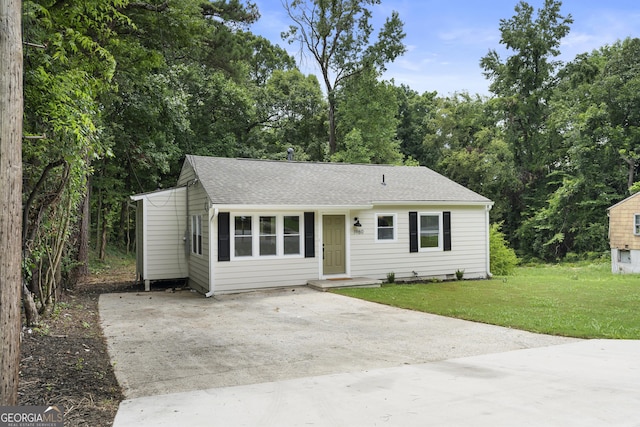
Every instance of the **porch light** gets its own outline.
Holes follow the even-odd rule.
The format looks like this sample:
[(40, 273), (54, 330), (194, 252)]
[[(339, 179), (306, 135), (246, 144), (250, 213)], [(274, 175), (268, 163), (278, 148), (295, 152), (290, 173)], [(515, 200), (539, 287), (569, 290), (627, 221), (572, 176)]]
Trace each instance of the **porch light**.
[(354, 220), (355, 221), (353, 225), (355, 227), (362, 227), (361, 223), (359, 221), (358, 217), (355, 217)]

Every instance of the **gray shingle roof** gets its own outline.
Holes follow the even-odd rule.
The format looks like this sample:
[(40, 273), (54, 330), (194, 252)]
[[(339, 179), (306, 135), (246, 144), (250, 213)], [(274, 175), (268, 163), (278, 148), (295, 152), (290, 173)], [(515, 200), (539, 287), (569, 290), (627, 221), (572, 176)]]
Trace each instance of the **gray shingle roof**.
[(492, 203), (488, 199), (425, 167), (392, 166), (388, 165), (359, 165), (339, 163), (315, 163), (208, 157), (188, 155), (186, 161), (192, 165), (198, 178), (214, 204), (262, 205), (341, 206), (370, 205), (374, 203), (423, 202)]

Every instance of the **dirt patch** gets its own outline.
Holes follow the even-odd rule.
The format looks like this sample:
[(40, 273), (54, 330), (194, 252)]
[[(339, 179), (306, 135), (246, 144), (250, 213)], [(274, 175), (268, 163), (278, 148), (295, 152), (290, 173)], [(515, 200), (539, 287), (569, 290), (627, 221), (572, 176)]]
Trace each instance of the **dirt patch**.
[(72, 290), (65, 291), (52, 316), (42, 320), (38, 327), (23, 330), (20, 371), (19, 405), (63, 405), (65, 409), (65, 426), (111, 426), (123, 395), (114, 374), (100, 326), (98, 310), (98, 298), (101, 293), (135, 291), (140, 289), (131, 281), (132, 273), (126, 270), (92, 277)]

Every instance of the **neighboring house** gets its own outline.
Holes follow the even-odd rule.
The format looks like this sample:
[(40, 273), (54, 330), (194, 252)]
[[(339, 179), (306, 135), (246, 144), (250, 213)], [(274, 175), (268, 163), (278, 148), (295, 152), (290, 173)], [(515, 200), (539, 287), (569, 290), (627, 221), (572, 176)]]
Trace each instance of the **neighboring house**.
[(187, 278), (191, 287), (207, 295), (282, 286), (303, 285), (312, 280), (361, 277), (385, 279), (390, 272), (397, 278), (428, 278), (453, 279), (457, 270), (464, 270), (464, 278), (485, 278), (489, 277), (489, 212), (494, 202), (424, 167), (276, 161), (206, 157), (187, 155), (176, 188), (133, 196), (137, 203), (138, 275), (149, 287), (149, 281), (174, 278)]
[(640, 273), (640, 193), (635, 194), (608, 208), (609, 224), (609, 237), (611, 252), (612, 272), (617, 273)]

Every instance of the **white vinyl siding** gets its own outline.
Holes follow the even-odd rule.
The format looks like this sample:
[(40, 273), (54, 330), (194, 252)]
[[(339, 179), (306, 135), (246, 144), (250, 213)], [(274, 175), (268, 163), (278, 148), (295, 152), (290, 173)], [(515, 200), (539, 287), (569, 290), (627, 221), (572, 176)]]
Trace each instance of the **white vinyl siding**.
[[(303, 212), (269, 212), (265, 211), (259, 212), (230, 212), (231, 260), (221, 262), (217, 261), (217, 245), (212, 246), (214, 265), (215, 294), (268, 288), (306, 285), (308, 280), (319, 278), (318, 250), (316, 247), (316, 257), (310, 258), (303, 258)], [(234, 219), (238, 216), (252, 217), (252, 246), (256, 255), (259, 248), (259, 234), (255, 234), (259, 228), (260, 217), (276, 217), (277, 255), (244, 257), (234, 257)], [(218, 218), (216, 216), (212, 225), (216, 231)], [(319, 244), (317, 227), (314, 225), (316, 236), (316, 244)]]
[(189, 282), (190, 286), (202, 292), (209, 292), (209, 251), (210, 243), (208, 238), (209, 234), (209, 228), (208, 213), (205, 209), (208, 203), (208, 198), (201, 184), (197, 183), (189, 185), (188, 189), (189, 211), (189, 215), (198, 215), (202, 217), (201, 228), (201, 233), (202, 237), (201, 244), (201, 255), (192, 254), (189, 258)]
[[(471, 207), (444, 206), (429, 206), (428, 211), (409, 206), (389, 208), (389, 213), (397, 213), (397, 241), (383, 245), (371, 245), (376, 229), (376, 214), (384, 214), (383, 209), (376, 209), (375, 214), (371, 211), (352, 211), (350, 217), (359, 217), (362, 227), (357, 233), (352, 230), (349, 234), (351, 257), (351, 277), (361, 276), (382, 279), (386, 279), (388, 273), (393, 272), (397, 279), (414, 278), (414, 273), (421, 277), (453, 278), (456, 270), (465, 270), (465, 278), (485, 278), (487, 274), (486, 267), (487, 246), (486, 211), (484, 206)], [(447, 211), (451, 211), (451, 229), (452, 251), (429, 251), (409, 253), (409, 211), (441, 213)]]
[(185, 208), (186, 200), (186, 193), (184, 188), (177, 188), (168, 190), (136, 196), (138, 209), (137, 216), (137, 229), (136, 234), (139, 239), (137, 243), (139, 247), (138, 272), (144, 280), (160, 280), (185, 278), (188, 274), (188, 269), (184, 235), (187, 225)]

